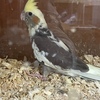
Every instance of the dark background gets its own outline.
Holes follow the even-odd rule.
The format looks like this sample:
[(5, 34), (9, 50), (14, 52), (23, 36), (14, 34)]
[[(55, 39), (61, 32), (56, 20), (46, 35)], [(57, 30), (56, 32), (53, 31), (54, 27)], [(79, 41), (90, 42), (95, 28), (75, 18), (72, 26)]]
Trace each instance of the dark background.
[[(28, 34), (27, 28), (25, 24), (25, 23), (20, 20), (20, 15), (22, 11), (27, 0), (0, 0), (0, 58), (5, 58), (5, 57), (18, 59), (24, 60), (22, 59), (26, 56), (28, 60), (33, 60), (34, 58)], [(77, 21), (72, 25), (78, 26), (82, 26), (88, 27), (89, 25), (89, 28), (84, 28), (76, 29), (78, 30), (74, 33), (70, 32), (67, 28), (67, 26), (65, 31), (74, 43), (77, 49), (77, 51), (80, 56), (85, 54), (89, 54), (96, 55), (100, 56), (100, 29), (99, 31), (100, 25), (100, 15), (99, 10), (100, 12), (100, 6), (98, 5), (95, 6), (91, 5), (86, 5), (84, 9), (84, 7), (82, 3), (81, 4), (63, 3), (56, 2), (55, 5), (60, 15), (65, 9), (68, 13), (67, 18), (66, 16), (65, 20), (69, 18), (73, 13), (77, 14)], [(92, 28), (90, 27), (94, 26), (97, 28)], [(46, 0), (42, 0), (43, 2)], [(65, 21), (61, 19), (63, 22)]]

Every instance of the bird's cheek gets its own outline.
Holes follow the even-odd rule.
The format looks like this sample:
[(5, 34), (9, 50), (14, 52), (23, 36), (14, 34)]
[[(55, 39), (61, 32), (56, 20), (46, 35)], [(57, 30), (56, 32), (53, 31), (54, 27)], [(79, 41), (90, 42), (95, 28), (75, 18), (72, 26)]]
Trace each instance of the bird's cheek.
[(37, 16), (33, 16), (33, 22), (36, 26), (40, 21), (40, 20)]

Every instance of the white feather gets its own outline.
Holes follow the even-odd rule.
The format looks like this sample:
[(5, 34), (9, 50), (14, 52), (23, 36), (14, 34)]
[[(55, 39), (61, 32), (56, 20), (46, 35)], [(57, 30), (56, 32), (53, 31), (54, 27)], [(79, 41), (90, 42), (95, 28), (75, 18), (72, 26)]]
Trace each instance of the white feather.
[(98, 68), (92, 65), (88, 64), (86, 65), (89, 67), (89, 71), (87, 72), (83, 72), (76, 70), (71, 70), (71, 72), (75, 74), (77, 76), (85, 77), (91, 79), (95, 80), (99, 80), (100, 82), (100, 68)]
[(58, 41), (52, 41), (55, 42), (60, 48), (61, 46), (64, 50), (69, 51), (69, 49), (60, 39), (58, 43)]
[(47, 37), (52, 39), (52, 42), (56, 43), (57, 45), (67, 51), (69, 51), (69, 49), (59, 38), (59, 41), (57, 41), (57, 40), (54, 36), (50, 30), (50, 33), (52, 35)]
[(58, 54), (55, 53), (51, 56), (54, 57)]

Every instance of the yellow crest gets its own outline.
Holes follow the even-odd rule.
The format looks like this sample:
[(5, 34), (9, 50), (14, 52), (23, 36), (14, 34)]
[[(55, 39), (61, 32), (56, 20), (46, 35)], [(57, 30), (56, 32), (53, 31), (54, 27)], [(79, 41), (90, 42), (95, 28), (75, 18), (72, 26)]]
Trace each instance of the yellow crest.
[(24, 11), (27, 12), (34, 11), (32, 10), (39, 8), (35, 5), (38, 3), (34, 1), (36, 0), (28, 0), (24, 8)]

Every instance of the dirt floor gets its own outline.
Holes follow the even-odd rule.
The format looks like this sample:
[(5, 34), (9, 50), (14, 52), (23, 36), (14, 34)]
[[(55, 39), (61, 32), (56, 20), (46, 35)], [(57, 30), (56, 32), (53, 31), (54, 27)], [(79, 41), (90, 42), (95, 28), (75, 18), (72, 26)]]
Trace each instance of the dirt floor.
[[(31, 66), (29, 62), (25, 61), (18, 61), (15, 59), (0, 59), (0, 100), (100, 100), (100, 82), (96, 81), (92, 81), (83, 79), (79, 77), (73, 78), (67, 76), (56, 74), (49, 75), (46, 81), (44, 81), (41, 79), (37, 78), (39, 73), (38, 67), (35, 68)], [(96, 66), (99, 67), (100, 67), (100, 57), (97, 57), (99, 56), (94, 57), (91, 55), (86, 55), (83, 57), (85, 62)]]

